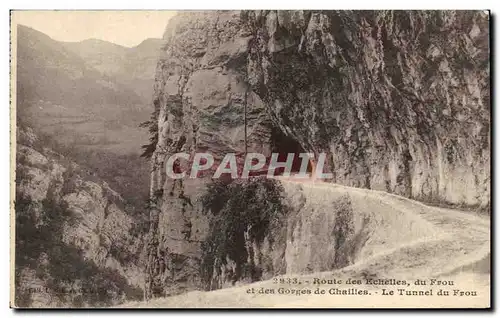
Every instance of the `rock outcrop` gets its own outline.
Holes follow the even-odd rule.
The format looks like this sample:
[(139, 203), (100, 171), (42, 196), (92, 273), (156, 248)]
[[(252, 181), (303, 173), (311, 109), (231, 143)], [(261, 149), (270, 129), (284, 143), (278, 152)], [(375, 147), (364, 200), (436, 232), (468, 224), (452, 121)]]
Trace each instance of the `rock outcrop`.
[(244, 11), (183, 12), (171, 19), (164, 36), (166, 43), (157, 67), (154, 101), (153, 131), (158, 134), (153, 140), (151, 187), (152, 200), (148, 278), (154, 294), (165, 294), (174, 289), (200, 288), (199, 259), (202, 244), (209, 229), (209, 218), (201, 213), (200, 197), (209, 179), (170, 180), (166, 177), (164, 165), (169, 155), (178, 152), (211, 152), (218, 161), (227, 152), (244, 152), (244, 107), (247, 107), (248, 151), (268, 154), (272, 151), (327, 153), (327, 170), (333, 173), (333, 183), (384, 191), (435, 204), (488, 208), (490, 200), (490, 125), (489, 14), (480, 11)]
[(249, 54), (248, 71), (252, 87), (270, 111), (275, 122), (310, 152), (331, 152), (330, 170), (334, 173), (333, 182), (353, 186), (386, 191), (425, 201), (484, 207), (489, 206), (490, 109), (489, 80), (489, 25), (488, 14), (481, 12), (402, 12), (293, 12), (280, 11), (260, 14), (253, 12), (247, 14), (256, 36)]
[(123, 200), (120, 195), (92, 173), (50, 149), (45, 147), (31, 128), (23, 128), (18, 130), (16, 181), (16, 305), (33, 307), (96, 306), (113, 305), (130, 298), (141, 299), (144, 281), (140, 261), (143, 241), (132, 234), (134, 221), (123, 209)]

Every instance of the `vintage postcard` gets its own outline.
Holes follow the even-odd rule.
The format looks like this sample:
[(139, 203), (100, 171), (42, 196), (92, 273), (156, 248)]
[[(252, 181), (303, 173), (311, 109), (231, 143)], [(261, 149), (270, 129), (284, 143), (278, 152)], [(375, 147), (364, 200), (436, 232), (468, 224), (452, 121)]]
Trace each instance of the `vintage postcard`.
[(491, 106), (490, 87), (490, 13), (486, 11), (292, 11), (286, 10), (216, 11), (11, 11), (11, 134), (12, 164), (11, 187), (11, 308), (77, 308), (82, 307), (175, 308), (490, 308), (491, 238), (490, 207)]

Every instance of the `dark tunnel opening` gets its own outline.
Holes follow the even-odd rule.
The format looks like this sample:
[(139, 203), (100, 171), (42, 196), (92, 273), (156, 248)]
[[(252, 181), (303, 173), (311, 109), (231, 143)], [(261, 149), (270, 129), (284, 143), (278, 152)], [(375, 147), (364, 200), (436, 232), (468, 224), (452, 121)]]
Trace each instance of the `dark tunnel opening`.
[[(290, 136), (288, 136), (282, 132), (279, 128), (273, 127), (271, 131), (270, 141), (271, 149), (271, 153), (278, 153), (278, 162), (286, 162), (289, 153), (294, 153), (294, 158), (291, 170), (291, 175), (299, 173), (302, 163), (302, 158), (298, 157), (302, 153), (307, 153), (300, 144), (299, 142)], [(306, 172), (308, 174), (312, 174), (313, 168), (313, 162), (309, 159)], [(278, 176), (283, 175), (285, 168), (279, 168), (274, 171), (274, 176)], [(268, 158), (267, 162), (268, 166), (271, 158)]]

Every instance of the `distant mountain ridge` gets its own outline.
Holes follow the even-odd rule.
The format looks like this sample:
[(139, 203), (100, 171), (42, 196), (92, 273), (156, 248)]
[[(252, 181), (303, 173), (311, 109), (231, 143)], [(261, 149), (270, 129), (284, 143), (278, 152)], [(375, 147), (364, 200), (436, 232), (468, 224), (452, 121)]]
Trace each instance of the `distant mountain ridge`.
[[(36, 30), (19, 24), (18, 29), (18, 76), (23, 75), (23, 71), (30, 72), (33, 66), (40, 70), (45, 69), (57, 69), (59, 77), (67, 74), (71, 79), (83, 77), (87, 78), (104, 77), (110, 82), (117, 85), (106, 85), (110, 86), (125, 85), (119, 89), (129, 90), (139, 96), (131, 99), (126, 97), (125, 101), (135, 102), (137, 97), (148, 102), (152, 94), (153, 81), (155, 69), (163, 40), (154, 38), (146, 39), (137, 46), (129, 48), (110, 42), (98, 39), (88, 39), (78, 42), (59, 42)], [(28, 74), (33, 79), (40, 79), (39, 74)]]
[(80, 57), (99, 71), (109, 76), (112, 76), (120, 72), (121, 65), (124, 61), (127, 52), (127, 48), (117, 44), (97, 39), (88, 39), (78, 42), (60, 42), (64, 48)]
[(17, 105), (18, 115), (46, 133), (57, 135), (62, 143), (94, 147), (103, 145), (114, 152), (127, 153), (140, 151), (140, 147), (147, 139), (146, 132), (138, 127), (141, 122), (149, 118), (149, 106), (152, 97), (156, 64), (162, 43), (161, 39), (146, 39), (137, 46), (129, 48), (99, 39), (89, 39), (78, 42), (62, 42), (54, 40), (47, 35), (29, 27), (18, 25), (17, 30)]
[(106, 77), (83, 58), (67, 49), (59, 42), (36, 30), (22, 26), (18, 26), (17, 61), (17, 72), (18, 102), (31, 102), (41, 100), (59, 103), (68, 103), (84, 104), (101, 102), (108, 103), (130, 103), (141, 102), (139, 96), (131, 91), (127, 92), (127, 96), (116, 101), (116, 90), (127, 91), (125, 87), (119, 87), (114, 79)]
[(150, 38), (146, 39), (136, 46), (130, 48), (106, 41), (98, 39), (89, 39), (78, 42), (66, 42), (62, 43), (65, 48), (83, 59), (104, 75), (116, 78), (118, 82), (122, 82), (131, 86), (133, 90), (141, 96), (148, 98), (152, 95), (152, 79), (163, 41), (162, 39)]

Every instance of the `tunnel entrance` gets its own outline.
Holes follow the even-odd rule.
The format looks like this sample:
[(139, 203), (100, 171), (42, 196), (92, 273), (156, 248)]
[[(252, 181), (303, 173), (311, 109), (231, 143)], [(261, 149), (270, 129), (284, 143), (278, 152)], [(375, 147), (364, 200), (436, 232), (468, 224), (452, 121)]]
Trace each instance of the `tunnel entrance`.
[[(286, 162), (289, 153), (294, 153), (294, 158), (291, 171), (291, 175), (299, 173), (302, 163), (302, 158), (298, 157), (302, 153), (307, 153), (300, 144), (300, 143), (291, 137), (284, 134), (279, 128), (273, 127), (271, 130), (270, 142), (271, 148), (271, 153), (278, 153), (278, 162)], [(307, 166), (307, 174), (312, 175), (314, 162), (310, 159)], [(278, 176), (283, 175), (285, 168), (279, 168), (274, 171), (274, 176)], [(267, 164), (271, 163), (270, 162), (270, 158), (268, 158)]]

